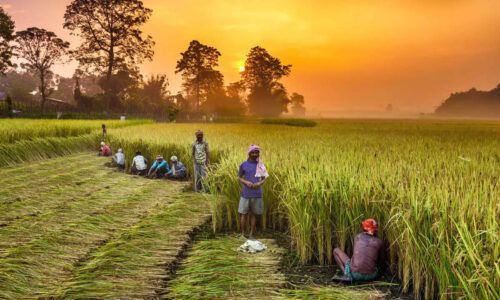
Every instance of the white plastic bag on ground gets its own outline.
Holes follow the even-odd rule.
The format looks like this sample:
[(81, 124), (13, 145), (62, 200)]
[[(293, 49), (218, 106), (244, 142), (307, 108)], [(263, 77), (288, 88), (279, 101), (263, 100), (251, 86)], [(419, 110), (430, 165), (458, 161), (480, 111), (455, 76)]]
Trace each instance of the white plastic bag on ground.
[(267, 246), (264, 244), (258, 241), (250, 240), (248, 240), (237, 249), (241, 252), (254, 253), (263, 251), (267, 249)]

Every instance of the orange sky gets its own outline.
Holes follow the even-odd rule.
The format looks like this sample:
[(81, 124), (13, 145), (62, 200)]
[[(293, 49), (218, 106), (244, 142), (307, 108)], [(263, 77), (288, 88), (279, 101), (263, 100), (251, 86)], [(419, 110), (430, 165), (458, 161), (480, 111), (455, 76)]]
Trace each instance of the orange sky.
[[(141, 67), (145, 74), (167, 74), (173, 93), (180, 89), (180, 76), (174, 74), (175, 64), (192, 39), (216, 47), (221, 53), (220, 68), (228, 83), (239, 79), (239, 68), (250, 48), (259, 44), (284, 62), (293, 65), (291, 76), (284, 81), (289, 92), (299, 92), (305, 96), (307, 109), (314, 115), (321, 111), (325, 117), (329, 111), (380, 111), (390, 102), (398, 112), (430, 112), (452, 92), (471, 88), (490, 89), (500, 83), (500, 0), (364, 0), (340, 1), (314, 0), (305, 1), (285, 0), (250, 1), (194, 0), (171, 1), (167, 0), (144, 0), (146, 6), (153, 9), (153, 16), (143, 29), (145, 33), (152, 35), (156, 42), (154, 61)], [(52, 30), (75, 45), (79, 42), (62, 28), (64, 9), (69, 0), (0, 0), (16, 23), (16, 31), (31, 26), (37, 26)], [(76, 64), (57, 67), (56, 71), (71, 76)]]

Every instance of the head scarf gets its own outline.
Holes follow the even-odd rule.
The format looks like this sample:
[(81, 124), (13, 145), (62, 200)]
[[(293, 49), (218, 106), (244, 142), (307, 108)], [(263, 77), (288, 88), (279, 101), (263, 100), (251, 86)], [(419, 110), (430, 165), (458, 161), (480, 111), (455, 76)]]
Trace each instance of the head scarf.
[(373, 235), (378, 228), (378, 224), (376, 220), (374, 219), (368, 219), (362, 222), (363, 229)]
[[(261, 157), (257, 158), (257, 165), (256, 170), (255, 177), (263, 177), (265, 178), (269, 176), (269, 175), (266, 168), (262, 162), (261, 162), (260, 158)], [(253, 145), (250, 145), (248, 150), (248, 154), (249, 156), (252, 151), (256, 151), (256, 150), (260, 152), (260, 147), (252, 144)]]
[(248, 155), (253, 151), (257, 150), (258, 151), (260, 152), (260, 147), (256, 145), (252, 145), (254, 144), (250, 145), (248, 151)]
[(156, 160), (161, 159), (163, 159), (163, 156), (161, 155), (157, 155), (156, 158)]
[(123, 153), (123, 152), (122, 148), (119, 148), (118, 151), (118, 153)]
[(202, 130), (198, 130), (195, 134), (196, 136), (203, 135), (203, 131)]
[(175, 156), (172, 156), (170, 159), (172, 160), (170, 161), (177, 162), (178, 160), (179, 159)]
[(101, 143), (101, 146), (105, 146), (105, 142), (103, 140)]

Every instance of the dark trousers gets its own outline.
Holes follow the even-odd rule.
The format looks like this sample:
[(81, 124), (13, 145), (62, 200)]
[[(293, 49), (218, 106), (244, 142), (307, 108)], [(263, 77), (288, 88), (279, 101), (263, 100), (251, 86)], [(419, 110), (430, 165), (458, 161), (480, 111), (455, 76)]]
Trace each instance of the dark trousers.
[(132, 174), (143, 176), (145, 176), (146, 175), (148, 170), (146, 169), (142, 170), (138, 170), (134, 165), (131, 170)]

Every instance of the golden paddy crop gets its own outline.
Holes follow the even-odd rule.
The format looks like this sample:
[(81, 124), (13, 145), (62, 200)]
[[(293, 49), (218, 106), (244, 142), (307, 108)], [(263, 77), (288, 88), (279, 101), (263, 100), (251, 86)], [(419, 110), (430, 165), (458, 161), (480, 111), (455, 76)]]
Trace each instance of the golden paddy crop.
[[(261, 227), (289, 232), (293, 245), (303, 262), (332, 263), (332, 248), (337, 247), (350, 251), (354, 235), (360, 231), (360, 221), (369, 217), (377, 218), (381, 224), (380, 236), (386, 242), (388, 263), (392, 272), (398, 275), (405, 290), (412, 289), (416, 297), (448, 299), (462, 298), (477, 299), (498, 299), (500, 295), (499, 229), (500, 191), (500, 122), (342, 120), (319, 123), (317, 127), (307, 128), (258, 124), (153, 124), (116, 128), (107, 120), (109, 139), (113, 152), (119, 147), (124, 148), (128, 167), (137, 149), (151, 161), (158, 153), (167, 158), (175, 154), (188, 168), (192, 168), (191, 149), (195, 131), (202, 128), (209, 143), (212, 163), (207, 181), (213, 194), (212, 209), (214, 229), (237, 228), (239, 224), (237, 209), (241, 186), (237, 178), (239, 164), (246, 159), (248, 146), (253, 143), (262, 147), (262, 159), (271, 175), (264, 187), (265, 213)], [(15, 129), (6, 121), (0, 121), (0, 164), (30, 160), (97, 148), (100, 136), (100, 121), (79, 126), (96, 129), (58, 133), (57, 129), (40, 130), (46, 122), (67, 122), (72, 126), (81, 121), (37, 121), (23, 134), (9, 135), (7, 131), (22, 132), (27, 125), (17, 124)]]
[(388, 258), (391, 270), (399, 276), (405, 289), (412, 288), (416, 296), (447, 298), (494, 299), (499, 298), (500, 274), (499, 258), (500, 248), (498, 231), (500, 160), (500, 124), (496, 122), (378, 121), (346, 121), (323, 122), (313, 128), (301, 128), (276, 125), (248, 124), (185, 124), (149, 125), (119, 129), (111, 134), (112, 148), (123, 147), (129, 162), (137, 149), (151, 159), (158, 153), (168, 157), (175, 154), (186, 164), (191, 166), (190, 147), (196, 129), (203, 129), (211, 150), (213, 162), (208, 180), (214, 197), (212, 208), (215, 229), (239, 227), (237, 209), (241, 184), (237, 181), (238, 165), (247, 158), (247, 145), (258, 144), (262, 149), (262, 158), (271, 175), (264, 187), (265, 209), (262, 227), (289, 231), (296, 251), (304, 262), (332, 263), (332, 248), (337, 247), (350, 250), (355, 233), (360, 231), (360, 221), (369, 217), (377, 218), (381, 226), (380, 235), (388, 246)]

